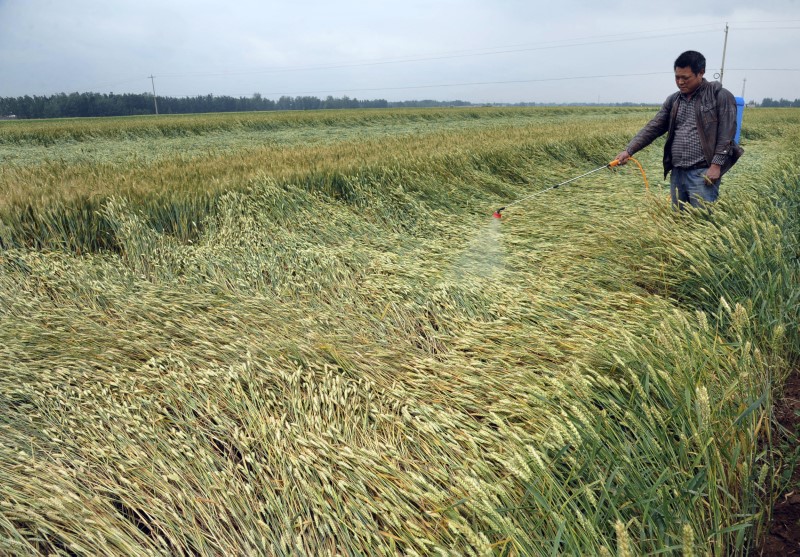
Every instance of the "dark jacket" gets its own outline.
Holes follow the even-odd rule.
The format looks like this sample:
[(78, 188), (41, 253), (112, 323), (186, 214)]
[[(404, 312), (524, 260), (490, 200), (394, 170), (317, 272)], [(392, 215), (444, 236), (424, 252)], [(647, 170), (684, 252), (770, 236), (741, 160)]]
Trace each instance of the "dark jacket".
[[(706, 163), (710, 166), (715, 155), (725, 155), (725, 162), (721, 167), (722, 175), (736, 162), (743, 151), (734, 141), (736, 130), (737, 109), (734, 96), (718, 82), (709, 82), (704, 79), (693, 95), (699, 95), (700, 102), (695, 104), (697, 110), (696, 117), (699, 134)], [(677, 105), (676, 101), (681, 93), (678, 91), (668, 97), (657, 114), (631, 141), (626, 149), (630, 155), (641, 150), (663, 134), (668, 133), (664, 151), (663, 163), (665, 178), (672, 169), (671, 145), (674, 135), (677, 112)]]

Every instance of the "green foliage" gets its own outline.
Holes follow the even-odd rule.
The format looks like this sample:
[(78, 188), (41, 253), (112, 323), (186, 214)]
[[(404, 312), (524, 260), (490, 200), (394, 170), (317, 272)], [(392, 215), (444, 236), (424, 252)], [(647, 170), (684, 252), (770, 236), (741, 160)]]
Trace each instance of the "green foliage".
[(374, 555), (745, 554), (761, 529), (773, 484), (780, 480), (766, 436), (774, 393), (799, 355), (797, 129), (787, 111), (753, 110), (745, 120), (747, 154), (724, 180), (722, 199), (711, 212), (674, 213), (668, 206), (656, 146), (639, 155), (651, 178), (649, 193), (633, 166), (606, 171), (511, 207), (501, 221), (490, 217), (496, 207), (607, 163), (650, 114), (644, 109), (467, 109), (236, 115), (51, 122), (7, 122), (0, 130), (0, 233), (0, 352), (0, 554), (174, 554)]
[(761, 104), (763, 108), (790, 107), (795, 108), (800, 107), (800, 99), (796, 99), (792, 101), (782, 98), (779, 100), (775, 100), (771, 98), (764, 98)]
[(359, 108), (388, 108), (386, 100), (360, 100), (347, 97), (335, 98), (330, 96), (323, 100), (312, 96), (281, 97), (276, 101), (264, 98), (258, 93), (249, 98), (243, 97), (204, 95), (180, 98), (159, 96), (155, 101), (151, 94), (77, 93), (68, 94), (63, 93), (50, 96), (28, 96), (13, 98), (0, 98), (0, 116), (13, 115), (21, 119), (129, 116), (155, 114), (157, 108), (158, 114), (178, 114), (288, 110), (350, 109)]

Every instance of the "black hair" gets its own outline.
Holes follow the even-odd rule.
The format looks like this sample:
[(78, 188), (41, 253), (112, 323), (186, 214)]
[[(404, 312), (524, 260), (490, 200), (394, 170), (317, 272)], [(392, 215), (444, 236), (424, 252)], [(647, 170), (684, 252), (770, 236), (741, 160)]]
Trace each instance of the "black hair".
[(706, 67), (706, 58), (699, 52), (690, 50), (682, 53), (675, 61), (674, 68), (681, 68), (690, 67), (694, 74), (698, 74), (705, 71)]

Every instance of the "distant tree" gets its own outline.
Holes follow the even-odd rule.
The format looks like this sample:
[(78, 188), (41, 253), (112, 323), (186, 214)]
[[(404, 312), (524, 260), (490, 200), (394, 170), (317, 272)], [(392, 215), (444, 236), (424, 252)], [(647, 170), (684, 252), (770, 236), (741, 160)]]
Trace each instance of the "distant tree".
[(788, 99), (782, 98), (779, 100), (775, 100), (771, 98), (764, 98), (761, 104), (762, 107), (800, 107), (800, 99), (796, 99), (793, 101), (789, 101)]
[(292, 110), (292, 102), (293, 102), (291, 98), (287, 96), (281, 96), (276, 103), (276, 110)]
[[(216, 96), (212, 94), (178, 98), (158, 96), (159, 114), (168, 114), (279, 110), (306, 110), (364, 108), (387, 108), (393, 106), (461, 106), (470, 104), (460, 101), (441, 102), (433, 101), (409, 101), (401, 103), (390, 103), (383, 99), (361, 100), (345, 96), (338, 98), (329, 95), (323, 100), (314, 96), (281, 97), (276, 101), (264, 98), (261, 94), (256, 93), (251, 97)], [(148, 115), (154, 114), (153, 96), (146, 92), (137, 94), (131, 93), (118, 94), (84, 93), (73, 92), (69, 94), (63, 93), (48, 96), (0, 97), (0, 116), (14, 114), (20, 119), (41, 118)]]

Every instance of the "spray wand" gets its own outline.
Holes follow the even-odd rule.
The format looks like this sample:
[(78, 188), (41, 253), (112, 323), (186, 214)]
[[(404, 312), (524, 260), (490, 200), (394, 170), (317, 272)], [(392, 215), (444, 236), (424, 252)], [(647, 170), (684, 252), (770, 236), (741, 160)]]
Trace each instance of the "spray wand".
[[(609, 163), (599, 167), (580, 175), (560, 183), (536, 192), (528, 196), (524, 197), (496, 210), (493, 214), (493, 218), (502, 218), (501, 212), (506, 209), (540, 194), (567, 184), (594, 173), (607, 168), (613, 168), (621, 164), (618, 160), (614, 160)], [(649, 185), (641, 165), (637, 160), (632, 157), (628, 158), (636, 163), (641, 171), (647, 189), (649, 189)]]

